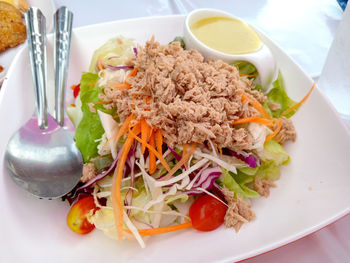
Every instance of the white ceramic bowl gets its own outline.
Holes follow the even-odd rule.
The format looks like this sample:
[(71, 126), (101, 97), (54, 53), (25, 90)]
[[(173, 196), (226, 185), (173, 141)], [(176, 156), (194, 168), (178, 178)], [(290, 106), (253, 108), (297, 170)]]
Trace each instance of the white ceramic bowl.
[[(277, 68), (275, 60), (269, 48), (262, 42), (260, 47), (257, 51), (249, 53), (236, 55), (221, 52), (209, 47), (199, 40), (195, 36), (190, 29), (190, 26), (194, 23), (199, 20), (207, 17), (218, 16), (229, 17), (237, 19), (243, 21), (242, 19), (235, 17), (230, 14), (223, 11), (218, 10), (214, 9), (196, 9), (188, 14), (185, 21), (184, 30), (184, 40), (186, 44), (186, 49), (195, 49), (199, 51), (205, 58), (211, 58), (220, 59), (228, 63), (231, 63), (237, 61), (247, 61), (254, 65), (258, 70), (261, 83), (263, 91), (268, 91), (272, 82), (277, 78)], [(260, 33), (257, 31), (258, 35)]]

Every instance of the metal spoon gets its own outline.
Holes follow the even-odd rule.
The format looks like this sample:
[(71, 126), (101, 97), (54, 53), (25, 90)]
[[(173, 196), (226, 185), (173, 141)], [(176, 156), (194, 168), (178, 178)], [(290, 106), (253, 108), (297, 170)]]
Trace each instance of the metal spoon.
[(33, 117), (12, 136), (7, 146), (5, 154), (5, 166), (15, 183), (37, 197), (50, 199), (60, 197), (71, 191), (79, 181), (82, 170), (82, 157), (73, 140), (74, 132), (68, 127), (64, 127), (64, 89), (66, 82), (70, 42), (70, 35), (72, 24), (72, 14), (65, 7), (58, 10), (55, 15), (56, 46), (57, 56), (55, 56), (56, 85), (56, 122), (47, 112), (46, 89), (47, 82), (46, 57), (46, 39), (45, 18), (39, 9), (31, 7), (25, 15), (27, 27), (28, 45), (32, 70), (37, 111), (37, 117)]

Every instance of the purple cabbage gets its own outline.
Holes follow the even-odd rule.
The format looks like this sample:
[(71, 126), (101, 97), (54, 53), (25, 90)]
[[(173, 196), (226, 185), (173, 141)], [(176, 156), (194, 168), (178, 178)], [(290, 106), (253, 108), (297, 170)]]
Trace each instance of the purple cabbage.
[(173, 149), (169, 146), (167, 146), (168, 148), (171, 152), (175, 158), (178, 162), (181, 160), (182, 156), (179, 154)]
[(133, 67), (131, 66), (115, 66), (108, 64), (106, 64), (106, 67), (112, 69), (116, 70), (127, 69), (133, 69)]
[(134, 46), (133, 51), (135, 55), (135, 57), (138, 57), (138, 52), (136, 46), (135, 48)]
[(238, 153), (232, 150), (225, 148), (224, 151), (224, 153), (235, 157), (240, 160), (248, 164), (249, 167), (254, 168), (261, 165), (259, 158), (254, 154), (252, 153), (248, 153), (244, 152), (244, 154)]
[(191, 189), (185, 193), (189, 195), (196, 195), (203, 194), (203, 191), (195, 189), (199, 187), (209, 191), (210, 190), (214, 187), (215, 181), (215, 180), (219, 178), (222, 173), (221, 169), (218, 167), (214, 167), (212, 168), (207, 168), (201, 171), (199, 176), (196, 181), (193, 185)]

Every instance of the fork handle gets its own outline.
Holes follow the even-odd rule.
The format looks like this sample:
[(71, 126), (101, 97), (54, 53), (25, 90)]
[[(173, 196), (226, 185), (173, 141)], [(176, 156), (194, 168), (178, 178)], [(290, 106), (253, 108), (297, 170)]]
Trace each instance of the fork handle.
[(35, 7), (31, 7), (25, 14), (26, 25), (27, 29), (27, 38), (32, 75), (34, 87), (35, 98), (36, 102), (38, 125), (40, 129), (45, 129), (48, 127), (47, 106), (46, 92), (47, 80), (47, 71), (46, 48), (46, 21), (45, 17), (39, 9)]
[(72, 27), (73, 15), (67, 8), (63, 6), (57, 10), (54, 16), (54, 61), (55, 83), (55, 117), (56, 121), (60, 126), (64, 126), (65, 89), (67, 82), (67, 74), (69, 66), (69, 62), (70, 48)]

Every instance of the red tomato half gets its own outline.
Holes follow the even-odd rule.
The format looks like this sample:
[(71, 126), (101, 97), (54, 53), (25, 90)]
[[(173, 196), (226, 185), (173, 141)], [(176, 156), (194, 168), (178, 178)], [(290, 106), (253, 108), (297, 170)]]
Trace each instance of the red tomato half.
[(88, 222), (87, 217), (91, 210), (97, 210), (97, 207), (95, 206), (94, 199), (91, 195), (80, 200), (73, 205), (70, 210), (67, 216), (67, 223), (70, 229), (74, 232), (80, 234), (86, 234), (92, 231), (95, 227), (94, 225)]
[(223, 203), (213, 197), (209, 195), (204, 195), (197, 199), (191, 206), (189, 210), (189, 215), (191, 219), (194, 228), (200, 231), (211, 231), (217, 228), (223, 223), (227, 208)]

